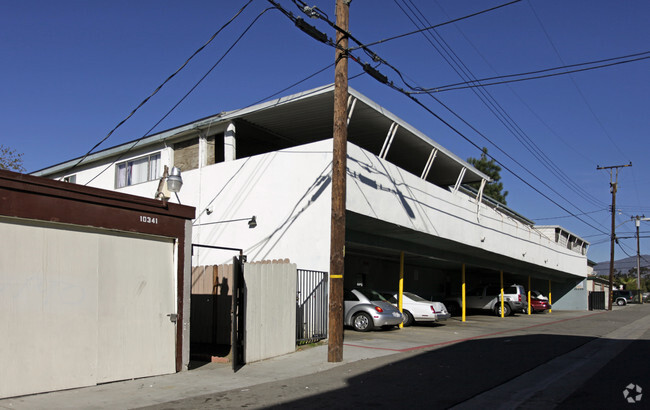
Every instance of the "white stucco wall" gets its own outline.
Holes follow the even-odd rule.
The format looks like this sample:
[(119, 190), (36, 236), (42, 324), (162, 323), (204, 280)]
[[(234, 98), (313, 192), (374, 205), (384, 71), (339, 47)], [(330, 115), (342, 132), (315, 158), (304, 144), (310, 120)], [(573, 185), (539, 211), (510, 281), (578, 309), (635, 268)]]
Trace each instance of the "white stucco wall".
[[(193, 228), (192, 243), (243, 249), (249, 261), (288, 258), (302, 269), (329, 271), (329, 237), (331, 205), (331, 141), (324, 141), (280, 151), (211, 165), (182, 172), (183, 186), (178, 195), (182, 204), (197, 207), (197, 216)], [(153, 198), (159, 181), (151, 181), (118, 189), (114, 189), (115, 167), (113, 166), (88, 185), (146, 197)], [(192, 265), (200, 265), (230, 263), (235, 252), (195, 248)], [(77, 182), (82, 184), (107, 166), (103, 165), (79, 172), (77, 176)], [(158, 147), (149, 152), (162, 151), (162, 165), (173, 166), (168, 148)], [(257, 219), (257, 228), (249, 229), (246, 220), (233, 222), (213, 224), (211, 223), (236, 219), (248, 219), (254, 215)], [(148, 153), (141, 151), (131, 157), (135, 158)], [(178, 202), (173, 194), (169, 202)]]
[[(184, 185), (179, 195), (181, 203), (197, 207), (197, 216), (193, 229), (193, 243), (243, 249), (250, 261), (288, 258), (302, 269), (329, 270), (331, 196), (331, 139), (279, 151), (212, 165), (183, 172)], [(431, 184), (348, 142), (347, 210), (504, 256), (572, 275), (586, 276), (586, 257), (560, 246), (538, 231), (482, 204), (478, 213), (475, 199)], [(200, 249), (194, 249), (193, 265), (229, 263), (234, 253)], [(158, 180), (116, 190), (122, 192), (149, 197), (155, 196)], [(89, 185), (114, 190), (114, 166)], [(172, 166), (173, 152), (161, 145), (153, 148), (149, 152), (161, 151), (162, 165)], [(104, 169), (105, 165), (78, 173), (79, 184)], [(257, 216), (258, 227), (250, 230), (245, 221), (211, 224), (220, 221), (249, 218)], [(134, 158), (148, 153), (141, 151), (133, 154)]]
[(429, 183), (354, 145), (348, 144), (348, 164), (347, 209), (355, 212), (470, 246), (544, 267), (579, 276), (586, 276), (586, 257), (559, 246), (538, 232), (482, 204), (478, 214), (476, 200), (461, 193), (454, 193)]

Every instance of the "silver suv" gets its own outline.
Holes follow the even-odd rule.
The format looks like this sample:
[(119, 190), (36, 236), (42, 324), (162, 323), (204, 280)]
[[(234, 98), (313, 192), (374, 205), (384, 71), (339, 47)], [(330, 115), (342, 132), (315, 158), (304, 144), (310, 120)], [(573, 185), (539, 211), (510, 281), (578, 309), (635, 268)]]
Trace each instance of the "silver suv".
[[(466, 307), (470, 309), (489, 310), (499, 317), (501, 314), (501, 306), (500, 291), (501, 289), (499, 285), (483, 285), (472, 289), (466, 293)], [(527, 307), (526, 292), (523, 286), (514, 284), (504, 288), (504, 316), (508, 316), (515, 312), (526, 312)], [(459, 296), (446, 299), (445, 303), (449, 311), (458, 314), (461, 308), (462, 298)]]

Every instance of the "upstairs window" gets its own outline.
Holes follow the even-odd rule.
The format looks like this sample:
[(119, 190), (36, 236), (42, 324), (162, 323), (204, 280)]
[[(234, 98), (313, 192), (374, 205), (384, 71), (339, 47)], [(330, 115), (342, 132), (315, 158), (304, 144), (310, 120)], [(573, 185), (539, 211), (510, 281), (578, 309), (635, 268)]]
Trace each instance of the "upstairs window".
[(160, 176), (160, 153), (157, 153), (116, 164), (116, 188), (119, 188), (153, 180), (157, 180)]

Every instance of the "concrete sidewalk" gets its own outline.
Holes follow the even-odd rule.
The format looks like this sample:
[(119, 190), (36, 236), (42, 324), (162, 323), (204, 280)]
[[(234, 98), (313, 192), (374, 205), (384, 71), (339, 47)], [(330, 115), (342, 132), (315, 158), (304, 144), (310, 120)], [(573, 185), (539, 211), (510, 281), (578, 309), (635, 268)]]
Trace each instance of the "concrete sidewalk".
[(255, 385), (313, 374), (357, 361), (392, 355), (398, 360), (407, 352), (432, 350), (447, 345), (473, 339), (494, 337), (505, 333), (527, 331), (549, 324), (581, 318), (599, 313), (579, 311), (563, 312), (548, 314), (502, 318), (483, 316), (470, 316), (466, 324), (453, 317), (443, 325), (429, 326), (417, 326), (400, 330), (359, 333), (346, 330), (343, 363), (327, 363), (327, 345), (321, 345), (276, 358), (248, 364), (234, 374), (229, 364), (211, 363), (187, 372), (125, 381), (84, 388), (5, 399), (0, 400), (0, 409), (78, 409), (135, 408), (154, 405), (187, 398), (236, 389), (244, 390)]
[(327, 363), (327, 345), (319, 345), (286, 355), (267, 360), (246, 365), (234, 374), (230, 364), (210, 363), (196, 369), (180, 373), (111, 383), (90, 387), (25, 396), (0, 400), (0, 409), (121, 409), (143, 407), (196, 396), (236, 389), (242, 389), (259, 384), (312, 374), (355, 361), (383, 356), (396, 353), (392, 351), (344, 346), (344, 361), (339, 363)]

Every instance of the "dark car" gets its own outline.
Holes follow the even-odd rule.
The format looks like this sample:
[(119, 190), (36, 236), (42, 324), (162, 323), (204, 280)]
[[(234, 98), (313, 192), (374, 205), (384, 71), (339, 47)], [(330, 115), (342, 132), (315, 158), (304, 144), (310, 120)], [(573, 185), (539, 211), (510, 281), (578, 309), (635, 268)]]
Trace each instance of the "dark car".
[(625, 305), (634, 301), (634, 295), (632, 291), (628, 290), (614, 290), (613, 293), (612, 297), (613, 303), (614, 303), (619, 306), (621, 306)]

